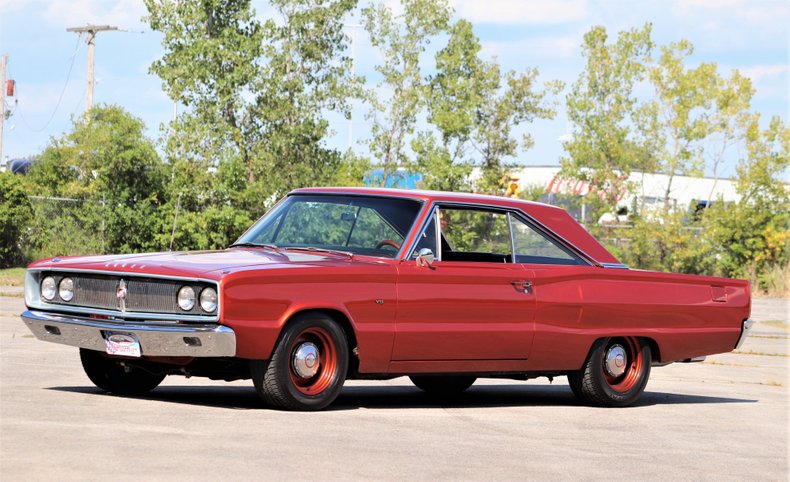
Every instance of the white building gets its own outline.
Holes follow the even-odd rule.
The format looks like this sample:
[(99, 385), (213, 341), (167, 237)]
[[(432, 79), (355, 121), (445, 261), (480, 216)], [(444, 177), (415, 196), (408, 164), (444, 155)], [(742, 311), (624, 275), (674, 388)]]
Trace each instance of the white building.
[[(684, 210), (720, 200), (726, 202), (736, 202), (740, 200), (734, 180), (684, 176), (675, 175), (671, 180), (669, 203), (672, 208)], [(511, 176), (516, 179), (522, 191), (537, 187), (544, 187), (547, 194), (546, 201), (552, 204), (557, 194), (585, 196), (594, 188), (588, 182), (561, 179), (559, 175), (560, 166), (526, 166), (511, 171)], [(634, 171), (629, 179), (632, 190), (624, 192), (619, 204), (628, 210), (636, 203), (649, 211), (651, 207), (663, 207), (667, 188), (670, 182), (669, 176), (660, 174), (648, 174)], [(587, 217), (583, 207), (581, 213), (574, 213), (583, 220)]]

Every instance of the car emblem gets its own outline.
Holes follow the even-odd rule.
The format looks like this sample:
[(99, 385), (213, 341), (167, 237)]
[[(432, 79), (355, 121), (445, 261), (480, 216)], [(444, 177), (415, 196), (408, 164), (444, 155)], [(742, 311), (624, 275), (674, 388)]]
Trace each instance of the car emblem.
[(118, 287), (116, 291), (116, 295), (119, 304), (119, 308), (121, 312), (126, 312), (126, 306), (127, 286), (125, 281), (122, 278), (119, 283)]

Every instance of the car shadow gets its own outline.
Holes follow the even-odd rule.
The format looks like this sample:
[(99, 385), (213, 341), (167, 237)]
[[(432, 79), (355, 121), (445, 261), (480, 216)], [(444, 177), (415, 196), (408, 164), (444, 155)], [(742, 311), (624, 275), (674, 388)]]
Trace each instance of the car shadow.
[[(393, 409), (416, 408), (422, 409), (522, 407), (537, 406), (586, 406), (578, 401), (567, 386), (562, 384), (533, 386), (525, 385), (500, 385), (486, 384), (473, 386), (464, 393), (450, 397), (440, 397), (432, 396), (410, 385), (396, 386), (346, 386), (333, 404), (325, 410), (334, 411), (364, 409)], [(159, 387), (145, 396), (127, 397), (146, 400), (242, 410), (270, 409), (260, 399), (252, 387), (232, 386), (170, 386)], [(745, 403), (756, 403), (758, 400), (645, 391), (632, 408), (659, 405)], [(107, 396), (121, 396), (106, 393), (93, 386), (74, 387), (50, 387), (49, 390)]]

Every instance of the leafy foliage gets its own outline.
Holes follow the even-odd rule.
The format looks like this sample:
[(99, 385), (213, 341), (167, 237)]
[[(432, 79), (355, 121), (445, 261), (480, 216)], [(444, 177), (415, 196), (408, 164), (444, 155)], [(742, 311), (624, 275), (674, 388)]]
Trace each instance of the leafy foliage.
[(608, 37), (604, 27), (594, 27), (584, 35), (582, 54), (586, 61), (585, 69), (572, 87), (566, 98), (568, 118), (574, 125), (572, 140), (564, 142), (564, 147), (570, 157), (561, 159), (562, 170), (567, 177), (588, 181), (601, 192), (607, 204), (612, 207), (616, 206), (626, 185), (626, 179), (635, 168), (651, 173), (652, 154), (645, 141), (634, 128), (634, 120), (638, 113), (634, 85), (645, 77), (645, 61), (654, 47), (650, 36), (652, 28), (648, 23), (643, 28), (620, 32), (615, 42), (607, 44)]
[[(89, 121), (75, 120), (72, 131), (51, 142), (31, 169), (29, 179), (33, 186), (32, 194), (45, 197), (60, 197), (72, 200), (57, 203), (44, 199), (36, 203), (36, 222), (33, 226), (30, 243), (41, 250), (36, 254), (43, 255), (146, 251), (159, 248), (156, 242), (158, 208), (164, 200), (165, 167), (157, 154), (151, 141), (145, 138), (143, 123), (116, 105), (94, 107), (90, 112)], [(71, 215), (60, 216), (58, 211), (63, 210), (64, 202), (67, 206), (64, 210)], [(67, 240), (62, 233), (70, 233)]]
[(33, 211), (22, 181), (10, 172), (0, 173), (0, 233), (0, 268), (12, 267), (24, 261), (24, 248), (22, 244), (33, 216)]

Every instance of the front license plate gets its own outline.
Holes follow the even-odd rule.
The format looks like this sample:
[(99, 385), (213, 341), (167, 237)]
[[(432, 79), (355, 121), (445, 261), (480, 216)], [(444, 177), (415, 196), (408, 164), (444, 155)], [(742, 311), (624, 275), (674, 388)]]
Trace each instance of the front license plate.
[(106, 349), (106, 353), (112, 355), (118, 355), (132, 357), (141, 357), (141, 349), (140, 344), (136, 337), (129, 333), (121, 333), (107, 332), (105, 335)]

